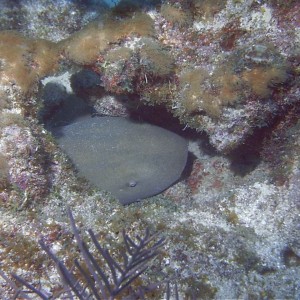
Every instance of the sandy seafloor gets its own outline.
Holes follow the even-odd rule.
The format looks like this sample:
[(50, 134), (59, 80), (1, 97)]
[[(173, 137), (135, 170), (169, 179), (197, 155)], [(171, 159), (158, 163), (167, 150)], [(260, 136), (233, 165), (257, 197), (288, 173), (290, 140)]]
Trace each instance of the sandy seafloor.
[[(104, 53), (125, 45), (134, 50), (142, 46), (130, 36), (120, 37), (99, 52), (99, 57), (88, 62), (76, 60), (68, 46), (56, 56), (60, 60), (58, 69), (38, 73), (26, 92), (22, 91), (22, 80), (17, 77), (15, 69), (22, 65), (27, 70), (36, 70), (34, 49), (27, 52), (34, 58), (26, 60), (22, 51), (34, 43), (5, 38), (4, 30), (14, 30), (28, 39), (43, 39), (56, 43), (65, 40), (92, 22), (102, 22), (115, 4), (98, 1), (0, 0), (0, 98), (0, 152), (0, 270), (9, 277), (13, 271), (51, 294), (59, 289), (59, 277), (53, 264), (38, 246), (38, 240), (43, 237), (56, 254), (70, 266), (78, 253), (66, 214), (66, 206), (70, 207), (84, 237), (88, 228), (93, 228), (102, 244), (118, 258), (123, 228), (132, 237), (138, 234), (142, 235), (146, 227), (167, 239), (158, 256), (133, 287), (156, 282), (164, 282), (156, 290), (146, 293), (145, 299), (165, 299), (165, 281), (178, 286), (179, 299), (300, 299), (300, 131), (299, 110), (300, 6), (298, 1), (235, 1), (148, 1), (142, 4), (133, 1), (119, 11), (121, 21), (131, 8), (134, 14), (149, 15), (154, 22), (155, 34), (146, 40), (152, 53), (161, 51), (172, 58), (172, 71), (164, 72), (155, 63), (161, 64), (168, 59), (156, 60), (144, 51), (132, 56), (122, 68), (113, 61), (103, 61)], [(67, 156), (59, 149), (46, 124), (47, 116), (54, 114), (50, 105), (43, 103), (43, 89), (48, 81), (61, 83), (63, 97), (84, 99), (90, 107), (108, 115), (130, 116), (127, 108), (115, 101), (117, 97), (134, 98), (132, 111), (151, 122), (173, 129), (189, 141), (189, 161), (183, 176), (179, 181), (158, 195), (124, 207), (106, 191), (100, 191), (76, 175), (76, 171)], [(70, 76), (82, 69), (97, 70), (103, 81), (101, 96), (94, 92), (95, 86), (80, 86), (76, 91), (69, 81)], [(140, 79), (131, 75), (133, 70), (140, 73), (140, 66), (149, 72), (142, 75), (143, 80), (158, 89), (174, 82), (174, 99), (153, 100), (155, 93), (150, 94), (148, 86), (131, 83)], [(7, 281), (0, 277), (0, 299), (13, 299), (13, 292)], [(213, 77), (206, 75), (183, 80), (181, 75), (204, 67)], [(191, 87), (195, 87), (194, 102), (185, 102)], [(157, 68), (151, 71), (141, 58), (143, 54)], [(222, 77), (228, 62), (232, 63), (228, 78)], [(197, 97), (208, 97), (213, 105), (198, 102)], [(232, 80), (241, 80), (245, 86), (232, 88)], [(226, 97), (235, 97), (247, 90), (238, 100), (230, 101)], [(7, 53), (7, 47), (12, 45), (12, 58)], [(62, 112), (69, 121), (68, 108)], [(200, 91), (197, 87), (200, 83), (207, 86)], [(8, 60), (14, 72), (7, 68)], [(164, 105), (170, 113), (160, 109)], [(43, 62), (47, 62), (47, 56), (46, 52)], [(173, 288), (171, 299), (175, 297)]]

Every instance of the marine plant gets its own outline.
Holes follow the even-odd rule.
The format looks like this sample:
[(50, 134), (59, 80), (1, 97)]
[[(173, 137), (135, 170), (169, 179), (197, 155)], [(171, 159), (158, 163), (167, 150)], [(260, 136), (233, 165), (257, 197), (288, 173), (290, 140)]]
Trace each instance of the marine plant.
[[(69, 269), (63, 261), (57, 257), (47, 244), (43, 238), (39, 241), (40, 246), (54, 263), (61, 280), (62, 289), (57, 295), (47, 292), (42, 288), (35, 287), (35, 286), (16, 274), (12, 274), (12, 277), (23, 286), (25, 286), (29, 291), (20, 288), (0, 270), (0, 274), (15, 292), (14, 299), (21, 297), (24, 299), (34, 299), (29, 296), (29, 293), (33, 293), (43, 299), (74, 299), (74, 297), (78, 299), (115, 299), (120, 296), (120, 299), (143, 299), (146, 291), (151, 291), (157, 288), (158, 284), (156, 283), (145, 286), (141, 286), (138, 282), (136, 290), (132, 286), (139, 280), (137, 280), (147, 269), (150, 261), (159, 254), (159, 248), (164, 245), (165, 239), (161, 238), (156, 241), (156, 235), (151, 235), (149, 229), (146, 229), (144, 237), (137, 236), (136, 241), (131, 238), (123, 231), (123, 235), (125, 251), (121, 252), (122, 259), (121, 263), (111, 255), (109, 251), (101, 246), (93, 230), (88, 230), (89, 236), (96, 251), (94, 253), (83, 239), (75, 222), (72, 212), (68, 208), (68, 214), (75, 239), (81, 255), (81, 260), (75, 258), (74, 267)], [(167, 297), (170, 297), (170, 285), (167, 283)]]

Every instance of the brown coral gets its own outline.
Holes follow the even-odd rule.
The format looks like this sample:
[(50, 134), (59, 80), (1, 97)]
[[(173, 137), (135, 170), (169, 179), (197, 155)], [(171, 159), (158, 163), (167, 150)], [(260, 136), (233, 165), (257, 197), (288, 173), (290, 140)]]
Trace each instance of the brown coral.
[(5, 86), (15, 84), (25, 93), (29, 90), (34, 82), (46, 75), (48, 75), (57, 69), (60, 57), (60, 53), (64, 53), (71, 60), (79, 64), (92, 64), (96, 61), (100, 53), (108, 48), (110, 44), (117, 42), (121, 39), (130, 35), (149, 36), (153, 34), (153, 21), (148, 15), (139, 13), (132, 17), (122, 20), (107, 19), (104, 23), (98, 23), (94, 22), (82, 30), (76, 33), (69, 38), (57, 44), (52, 42), (40, 39), (36, 40), (28, 39), (13, 31), (4, 31), (0, 32), (0, 56), (1, 62), (0, 66), (1, 84)]
[(164, 77), (168, 75), (173, 72), (174, 66), (174, 61), (172, 57), (156, 42), (149, 39), (150, 40), (146, 40), (140, 51), (140, 64), (145, 68), (145, 72), (155, 76), (156, 77)]
[(30, 55), (31, 47), (29, 44), (27, 39), (18, 34), (14, 32), (8, 31), (0, 32), (0, 52), (1, 64), (0, 68), (1, 80), (1, 84), (7, 85), (10, 84), (17, 84), (22, 90), (27, 91), (34, 79), (36, 74), (28, 65)]
[(105, 56), (105, 61), (109, 63), (113, 63), (117, 60), (129, 60), (133, 52), (130, 48), (126, 47), (121, 47), (119, 48), (113, 49), (107, 52), (107, 53)]
[(109, 45), (117, 42), (124, 37), (135, 34), (141, 36), (153, 35), (153, 21), (147, 14), (136, 14), (133, 18), (129, 18), (124, 20), (107, 19), (104, 23), (100, 23), (94, 22), (82, 30), (76, 33), (68, 39), (61, 42), (61, 45), (69, 59), (79, 64), (90, 64), (96, 61), (100, 54), (100, 53), (109, 48)]
[(226, 3), (226, 1), (222, 0), (193, 0), (191, 1), (193, 9), (193, 10), (197, 19), (199, 17), (206, 20), (212, 19), (211, 18), (217, 13), (225, 7)]
[(160, 11), (162, 15), (166, 20), (172, 24), (176, 24), (180, 26), (183, 26), (189, 24), (191, 21), (191, 17), (187, 12), (183, 10), (168, 4), (163, 4), (161, 7), (161, 11)]
[(181, 96), (181, 101), (185, 114), (205, 113), (206, 114), (213, 118), (219, 117), (223, 106), (230, 105), (234, 103), (238, 98), (238, 86), (240, 81), (238, 77), (232, 73), (221, 68), (218, 68), (213, 74), (209, 74), (206, 70), (202, 69), (189, 70), (183, 73), (180, 77), (180, 86), (182, 91)]
[(28, 39), (13, 31), (2, 31), (0, 34), (0, 57), (1, 61), (0, 70), (1, 77), (0, 84), (5, 85), (16, 84), (23, 92), (27, 92), (31, 86), (38, 78), (42, 77), (56, 69), (58, 61), (58, 50), (55, 44), (51, 42), (43, 40), (34, 40)]
[(287, 74), (285, 68), (267, 67), (257, 67), (250, 70), (243, 71), (242, 77), (247, 83), (256, 95), (260, 97), (266, 97), (270, 95), (272, 91), (272, 85), (279, 84), (285, 82), (287, 78)]

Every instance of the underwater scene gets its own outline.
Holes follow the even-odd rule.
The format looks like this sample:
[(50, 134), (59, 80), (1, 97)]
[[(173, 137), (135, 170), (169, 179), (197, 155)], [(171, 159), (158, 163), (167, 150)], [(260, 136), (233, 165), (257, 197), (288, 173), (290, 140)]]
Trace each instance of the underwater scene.
[(0, 299), (125, 299), (174, 299), (178, 300), (211, 299), (300, 299), (300, 0), (41, 0), (0, 0)]

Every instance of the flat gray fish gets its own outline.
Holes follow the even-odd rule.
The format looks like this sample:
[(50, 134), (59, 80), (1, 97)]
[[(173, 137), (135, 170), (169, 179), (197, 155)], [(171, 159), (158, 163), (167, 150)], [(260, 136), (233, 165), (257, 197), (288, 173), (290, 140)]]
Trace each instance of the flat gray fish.
[(80, 176), (84, 177), (96, 187), (110, 192), (123, 204), (128, 204), (160, 193), (179, 179), (186, 164), (188, 152), (187, 140), (163, 128), (146, 123), (140, 123), (120, 117), (95, 117), (85, 119), (60, 128), (56, 133), (59, 146), (67, 153), (77, 169)]

